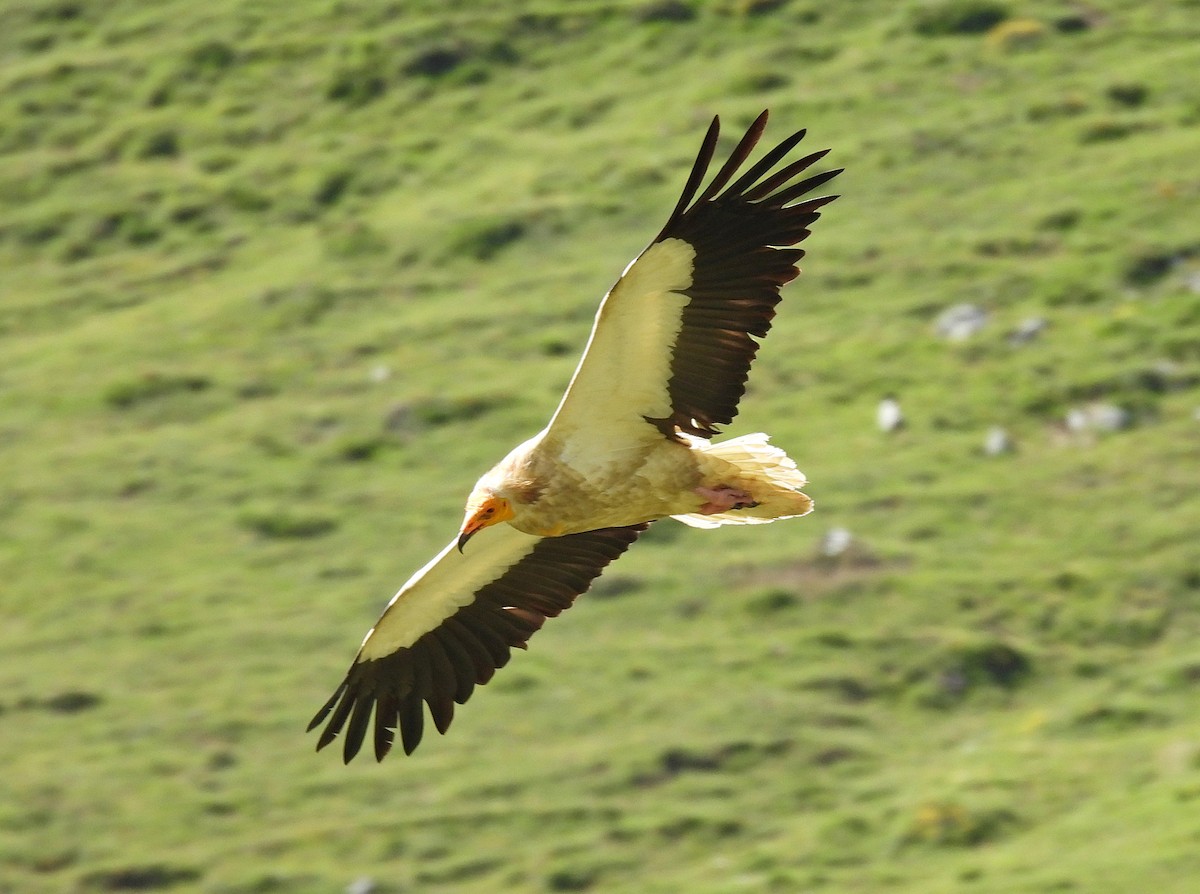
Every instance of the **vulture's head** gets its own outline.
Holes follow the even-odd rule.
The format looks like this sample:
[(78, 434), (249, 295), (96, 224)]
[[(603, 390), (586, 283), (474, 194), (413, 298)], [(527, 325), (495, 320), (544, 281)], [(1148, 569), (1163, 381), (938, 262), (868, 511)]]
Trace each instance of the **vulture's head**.
[(514, 517), (512, 501), (495, 488), (481, 482), (472, 492), (467, 502), (464, 519), (457, 542), (460, 553), (469, 539), (480, 530), (491, 525), (510, 520)]

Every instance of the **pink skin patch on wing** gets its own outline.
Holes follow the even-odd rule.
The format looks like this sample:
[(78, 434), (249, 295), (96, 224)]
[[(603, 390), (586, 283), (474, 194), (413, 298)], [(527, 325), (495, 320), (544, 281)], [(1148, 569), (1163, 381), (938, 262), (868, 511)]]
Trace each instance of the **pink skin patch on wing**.
[(697, 510), (702, 515), (712, 515), (738, 509), (752, 508), (759, 505), (748, 492), (727, 486), (721, 486), (713, 488), (701, 486), (694, 488), (694, 493), (708, 501)]

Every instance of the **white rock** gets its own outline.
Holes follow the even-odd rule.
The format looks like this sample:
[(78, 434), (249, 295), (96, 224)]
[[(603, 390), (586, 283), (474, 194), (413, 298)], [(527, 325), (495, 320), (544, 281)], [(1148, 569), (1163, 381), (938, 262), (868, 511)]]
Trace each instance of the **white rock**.
[(1098, 402), (1081, 407), (1074, 407), (1069, 410), (1065, 420), (1067, 428), (1074, 433), (1083, 433), (1088, 431), (1110, 433), (1130, 428), (1133, 423), (1132, 414), (1126, 409), (1115, 404)]
[(1074, 433), (1081, 433), (1087, 430), (1089, 426), (1089, 418), (1088, 414), (1084, 409), (1078, 408), (1071, 408), (1067, 413), (1065, 419), (1065, 423), (1068, 430)]
[(886, 432), (895, 431), (904, 426), (904, 417), (898, 401), (891, 397), (886, 397), (878, 404), (876, 418), (877, 424), (881, 431)]
[(999, 426), (993, 426), (987, 432), (984, 443), (984, 453), (988, 456), (997, 456), (1014, 451), (1014, 446), (1012, 440), (1005, 429)]
[(847, 528), (835, 527), (828, 530), (823, 537), (819, 547), (822, 556), (831, 558), (843, 555), (850, 547), (854, 538)]
[(938, 317), (935, 323), (935, 330), (942, 337), (952, 341), (961, 341), (967, 339), (981, 330), (987, 321), (987, 312), (975, 305), (967, 303), (961, 303), (946, 309)]
[(1037, 338), (1048, 325), (1044, 317), (1026, 317), (1009, 333), (1008, 340), (1010, 344), (1019, 345), (1028, 343)]
[(1091, 421), (1092, 427), (1099, 431), (1113, 432), (1129, 428), (1132, 423), (1132, 415), (1127, 409), (1111, 404), (1094, 404), (1091, 409)]

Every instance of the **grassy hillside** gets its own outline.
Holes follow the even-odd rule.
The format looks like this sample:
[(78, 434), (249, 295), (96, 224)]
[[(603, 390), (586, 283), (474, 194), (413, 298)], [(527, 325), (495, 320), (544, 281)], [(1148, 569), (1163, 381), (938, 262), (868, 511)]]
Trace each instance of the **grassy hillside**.
[[(1200, 873), (1200, 388), (1200, 3), (1125, 0), (817, 3), (803, 0), (470, 3), (37, 1), (0, 12), (0, 891), (327, 892), (676, 891), (1191, 892)], [(543, 423), (572, 372), (599, 297), (669, 213), (711, 114), (726, 122), (724, 146), (765, 106), (776, 137), (802, 125), (845, 171), (759, 361), (733, 435), (767, 429), (809, 475), (818, 512), (800, 522), (707, 533), (663, 522), (458, 713), (452, 733), (379, 765), (315, 753), (302, 728), (336, 683), (382, 604), (456, 529), (465, 495), (480, 472)], [(963, 302), (987, 312), (982, 330), (957, 342), (937, 333), (938, 315)], [(887, 393), (899, 397), (909, 424), (888, 436), (874, 426), (875, 405)], [(989, 428), (1004, 427), (1016, 449), (991, 457), (982, 448)], [(852, 532), (848, 551), (823, 556), (822, 539), (834, 527)], [(1115, 431), (1066, 421), (1119, 416)], [(1011, 335), (1032, 317), (1045, 324), (1030, 340)]]

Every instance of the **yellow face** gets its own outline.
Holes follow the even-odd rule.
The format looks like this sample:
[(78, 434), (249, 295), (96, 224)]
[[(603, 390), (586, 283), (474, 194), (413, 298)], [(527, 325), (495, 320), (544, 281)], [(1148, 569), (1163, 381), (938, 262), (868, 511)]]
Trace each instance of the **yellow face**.
[(473, 494), (467, 505), (465, 518), (459, 535), (458, 546), (460, 553), (467, 542), (476, 532), (488, 526), (512, 519), (514, 514), (509, 501), (490, 492), (485, 491), (479, 494)]

